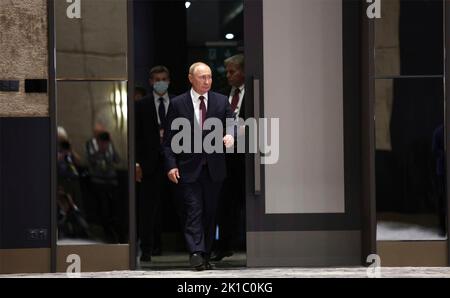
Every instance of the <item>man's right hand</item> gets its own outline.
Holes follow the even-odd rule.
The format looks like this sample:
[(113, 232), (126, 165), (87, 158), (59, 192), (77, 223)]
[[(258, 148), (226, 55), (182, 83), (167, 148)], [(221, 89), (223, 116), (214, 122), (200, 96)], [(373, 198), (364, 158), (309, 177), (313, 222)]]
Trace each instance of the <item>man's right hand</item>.
[(168, 176), (169, 180), (176, 184), (178, 184), (178, 179), (180, 179), (179, 171), (178, 168), (175, 168), (173, 169), (168, 172)]

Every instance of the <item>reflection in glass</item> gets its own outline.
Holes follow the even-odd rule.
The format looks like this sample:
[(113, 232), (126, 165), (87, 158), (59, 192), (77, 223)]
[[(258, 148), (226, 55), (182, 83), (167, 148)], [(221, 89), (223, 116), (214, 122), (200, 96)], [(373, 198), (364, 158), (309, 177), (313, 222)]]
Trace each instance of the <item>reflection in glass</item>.
[(125, 80), (127, 76), (127, 0), (98, 0), (80, 1), (81, 7), (81, 18), (68, 18), (66, 9), (71, 5), (64, 0), (56, 0), (55, 5), (55, 25), (56, 55), (56, 79), (110, 79)]
[(445, 187), (444, 112), (443, 78), (400, 78), (391, 80), (384, 80), (380, 79), (375, 81), (376, 113), (376, 195), (378, 223), (377, 228), (377, 240), (433, 240), (444, 239), (446, 234), (445, 220), (446, 210), (445, 202), (446, 196)]
[(390, 0), (385, 2), (381, 5), (382, 13), (382, 18), (375, 20), (375, 75), (380, 76), (405, 75), (443, 75), (443, 14), (444, 0)]
[(128, 162), (127, 139), (127, 82), (58, 82), (57, 88), (58, 161), (58, 235), (59, 243), (64, 239), (88, 240), (97, 242), (118, 243), (127, 243), (127, 227)]

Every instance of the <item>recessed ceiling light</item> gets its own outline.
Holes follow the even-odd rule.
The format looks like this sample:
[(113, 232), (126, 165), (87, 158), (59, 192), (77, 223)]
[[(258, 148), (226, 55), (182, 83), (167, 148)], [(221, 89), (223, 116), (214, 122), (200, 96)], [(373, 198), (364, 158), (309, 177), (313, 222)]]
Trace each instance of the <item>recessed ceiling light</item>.
[(186, 1), (185, 4), (186, 9), (187, 9), (191, 6), (191, 2), (190, 1)]
[(229, 33), (225, 35), (225, 38), (229, 40), (235, 39), (234, 38), (234, 34), (230, 33)]

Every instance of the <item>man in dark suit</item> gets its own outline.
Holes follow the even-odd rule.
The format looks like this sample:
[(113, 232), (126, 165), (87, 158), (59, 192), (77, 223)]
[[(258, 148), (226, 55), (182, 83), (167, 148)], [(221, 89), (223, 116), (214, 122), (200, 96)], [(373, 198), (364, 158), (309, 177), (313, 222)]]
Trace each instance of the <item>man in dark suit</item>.
[[(212, 261), (219, 261), (232, 255), (234, 250), (241, 249), (245, 249), (245, 221), (245, 153), (237, 153), (237, 142), (235, 142), (235, 153), (226, 155), (227, 173), (227, 177), (224, 182), (224, 185), (219, 204), (218, 220), (219, 232), (219, 238), (214, 245), (214, 252), (211, 258)], [(245, 66), (243, 54), (238, 54), (228, 58), (224, 61), (228, 83), (230, 87), (220, 93), (227, 95), (235, 117), (245, 119), (245, 112), (244, 108), (245, 98)]]
[(140, 241), (140, 245), (142, 252), (140, 260), (142, 264), (151, 261), (152, 251), (155, 245), (154, 240), (161, 237), (160, 224), (155, 226), (155, 220), (161, 209), (161, 197), (167, 197), (170, 192), (168, 182), (165, 178), (161, 145), (164, 133), (164, 128), (166, 121), (166, 117), (172, 96), (168, 94), (168, 89), (170, 82), (170, 74), (168, 69), (164, 66), (156, 66), (151, 69), (149, 82), (153, 89), (149, 95), (136, 102), (135, 106), (136, 130), (136, 179), (140, 184), (137, 203), (138, 223), (138, 230)]
[[(166, 137), (164, 141), (165, 166), (169, 180), (177, 185), (177, 195), (183, 205), (183, 230), (187, 246), (190, 253), (190, 265), (197, 270), (212, 269), (209, 260), (215, 233), (215, 220), (219, 196), (223, 181), (226, 176), (226, 166), (224, 150), (217, 152), (207, 153), (205, 149), (197, 150), (195, 135), (200, 135), (201, 142), (212, 132), (206, 124), (211, 120), (219, 120), (225, 129), (227, 119), (234, 119), (230, 104), (225, 96), (210, 91), (212, 82), (211, 70), (208, 65), (200, 62), (193, 64), (189, 70), (189, 80), (192, 86), (191, 90), (173, 99), (167, 116)], [(171, 140), (185, 129), (179, 130), (174, 129), (173, 121), (183, 119), (190, 123), (188, 132), (191, 142), (183, 139), (183, 146), (186, 142), (191, 144), (187, 150), (181, 151), (175, 150)], [(219, 136), (226, 148), (232, 147), (234, 143), (233, 131), (234, 126), (227, 126), (227, 134)], [(218, 144), (222, 150), (224, 145)]]

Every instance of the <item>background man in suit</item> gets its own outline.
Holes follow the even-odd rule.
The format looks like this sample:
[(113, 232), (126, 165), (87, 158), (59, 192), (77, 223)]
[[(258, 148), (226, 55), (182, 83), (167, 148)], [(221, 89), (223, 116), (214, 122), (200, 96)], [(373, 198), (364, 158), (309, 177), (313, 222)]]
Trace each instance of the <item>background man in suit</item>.
[[(245, 250), (245, 224), (244, 220), (245, 208), (245, 153), (237, 153), (237, 141), (235, 144), (235, 153), (226, 155), (227, 174), (219, 203), (218, 223), (219, 229), (219, 240), (215, 242), (214, 249), (215, 251), (211, 258), (212, 261), (218, 261), (233, 254), (233, 250), (240, 249)], [(227, 96), (236, 118), (245, 118), (244, 104), (245, 96), (245, 66), (243, 54), (238, 54), (228, 58), (224, 61), (229, 87), (221, 92)]]
[(170, 193), (169, 184), (165, 176), (163, 168), (163, 159), (161, 147), (167, 112), (170, 104), (170, 100), (173, 96), (168, 94), (168, 89), (170, 82), (170, 74), (168, 69), (164, 66), (156, 66), (151, 69), (149, 82), (153, 90), (149, 95), (136, 102), (135, 108), (136, 128), (136, 180), (141, 183), (139, 191), (137, 203), (138, 223), (138, 230), (140, 241), (140, 245), (142, 252), (140, 262), (151, 262), (152, 251), (157, 245), (160, 250), (161, 224), (154, 225), (161, 208), (161, 197), (168, 197)]
[(147, 95), (147, 92), (145, 88), (140, 86), (135, 86), (134, 95), (134, 100), (137, 101), (141, 100), (143, 98)]
[(123, 232), (120, 225), (118, 208), (119, 202), (118, 190), (119, 182), (116, 168), (120, 161), (120, 158), (115, 148), (110, 134), (104, 125), (97, 122), (94, 127), (94, 136), (86, 142), (86, 159), (88, 163), (90, 182), (100, 216), (100, 220), (103, 227), (105, 240), (109, 243), (120, 243), (123, 238)]
[[(199, 62), (193, 64), (189, 70), (189, 80), (192, 86), (191, 90), (173, 99), (167, 117), (167, 133), (164, 142), (164, 149), (166, 165), (166, 170), (169, 180), (177, 185), (177, 195), (183, 205), (183, 230), (187, 246), (190, 253), (190, 263), (192, 267), (198, 270), (213, 268), (209, 262), (212, 245), (214, 239), (215, 221), (219, 195), (226, 172), (225, 154), (220, 152), (206, 153), (204, 149), (199, 153), (194, 153), (194, 130), (198, 130), (203, 137), (210, 133), (203, 125), (206, 119), (211, 118), (219, 119), (225, 128), (227, 119), (232, 119), (233, 115), (230, 104), (225, 96), (210, 91), (212, 82), (212, 76), (210, 67), (203, 63)], [(171, 129), (171, 123), (178, 118), (183, 118), (190, 121), (191, 144), (191, 151), (176, 154), (171, 146), (172, 138), (178, 131)], [(233, 132), (233, 126), (227, 128), (227, 133), (223, 138), (224, 145), (228, 148), (232, 147), (234, 143)]]

